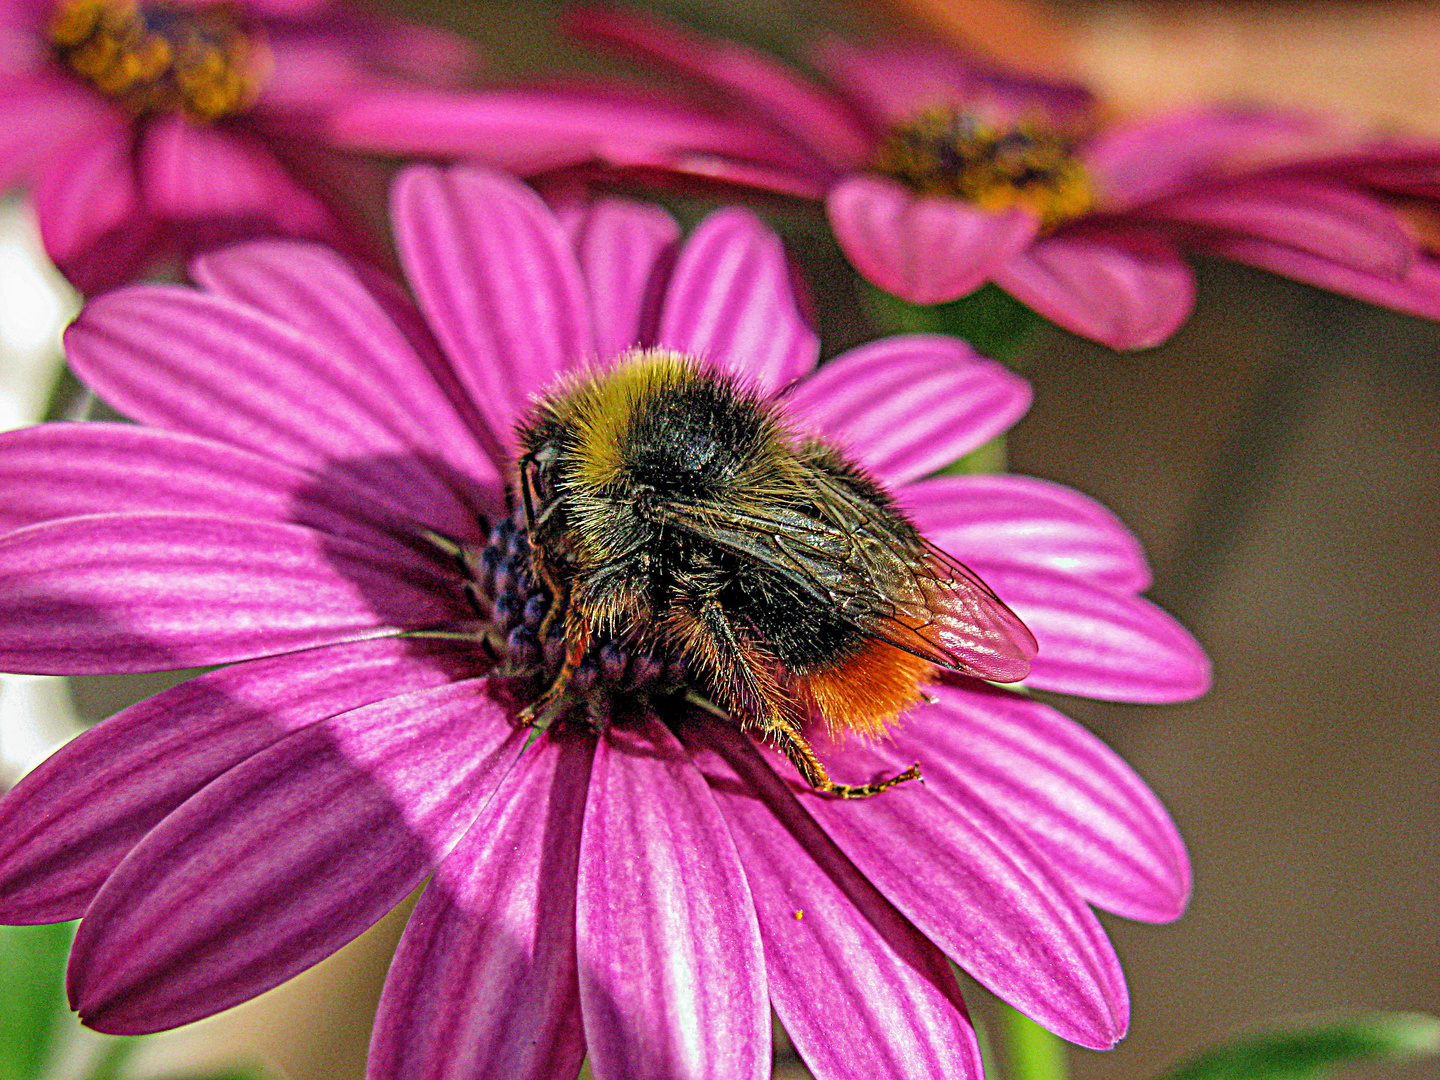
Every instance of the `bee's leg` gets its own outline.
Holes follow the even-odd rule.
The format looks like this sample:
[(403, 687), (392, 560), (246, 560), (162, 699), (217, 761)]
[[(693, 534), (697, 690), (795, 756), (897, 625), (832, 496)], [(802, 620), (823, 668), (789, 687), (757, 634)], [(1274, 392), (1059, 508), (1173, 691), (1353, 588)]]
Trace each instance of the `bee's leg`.
[(833, 782), (790, 713), (790, 702), (755, 650), (740, 641), (717, 601), (709, 597), (700, 603), (696, 615), (708, 658), (721, 678), (717, 691), (734, 713), (755, 726), (790, 760), (813, 790), (843, 798), (862, 798), (877, 794), (895, 785), (921, 776), (918, 764), (893, 777), (868, 785), (844, 785)]
[(918, 762), (899, 774), (874, 783), (863, 785), (838, 784), (831, 780), (826, 770), (801, 732), (788, 719), (772, 718), (765, 726), (765, 735), (795, 766), (807, 783), (816, 791), (848, 799), (870, 797), (905, 781), (919, 778), (921, 774)]
[(538, 699), (520, 712), (520, 719), (539, 730), (549, 726), (564, 705), (567, 688), (573, 674), (584, 658), (590, 642), (589, 631), (580, 620), (567, 616), (565, 632), (566, 650), (559, 670), (550, 685)]

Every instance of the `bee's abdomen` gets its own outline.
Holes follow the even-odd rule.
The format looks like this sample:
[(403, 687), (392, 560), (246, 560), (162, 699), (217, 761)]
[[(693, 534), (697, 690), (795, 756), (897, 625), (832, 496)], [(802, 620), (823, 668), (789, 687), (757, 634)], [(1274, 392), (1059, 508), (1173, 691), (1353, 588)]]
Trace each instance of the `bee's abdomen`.
[(753, 632), (787, 669), (802, 671), (832, 665), (859, 653), (867, 640), (858, 625), (833, 605), (806, 594), (777, 575), (750, 567), (736, 575), (725, 604), (730, 609), (743, 613)]

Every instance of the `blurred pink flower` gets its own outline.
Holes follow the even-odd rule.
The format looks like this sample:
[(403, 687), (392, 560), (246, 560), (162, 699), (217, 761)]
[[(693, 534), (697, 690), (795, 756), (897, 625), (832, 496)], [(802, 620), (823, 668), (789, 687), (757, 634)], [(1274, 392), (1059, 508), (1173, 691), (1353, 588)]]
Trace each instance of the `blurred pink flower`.
[[(709, 39), (651, 17), (603, 7), (572, 13), (570, 26), (579, 36), (608, 43), (689, 79), (689, 122), (679, 114), (646, 135), (637, 115), (584, 147), (569, 138), (574, 95), (548, 102), (544, 91), (454, 96), (361, 95), (336, 112), (337, 135), (363, 145), (497, 162), (531, 174), (540, 170), (508, 156), (505, 123), (524, 103), (528, 157), (549, 167), (594, 160), (637, 166), (823, 200), (836, 238), (862, 276), (916, 305), (952, 301), (991, 281), (1050, 320), (1115, 348), (1153, 347), (1171, 336), (1194, 306), (1194, 280), (1177, 240), (1430, 317), (1440, 317), (1438, 280), (1393, 211), (1344, 176), (1311, 166), (1297, 174), (1269, 172), (1267, 163), (1315, 157), (1315, 147), (1340, 140), (1317, 119), (1251, 109), (1206, 109), (1131, 122), (1106, 123), (1083, 88), (1007, 76), (940, 45), (860, 46), (829, 38), (812, 51), (825, 82), (739, 44)], [(733, 132), (728, 146), (718, 145), (711, 127), (722, 123), (751, 133), (752, 146)]]
[(46, 251), (79, 288), (90, 293), (134, 278), (163, 254), (179, 254), (250, 235), (276, 233), (321, 238), (355, 252), (368, 247), (337, 215), (348, 178), (323, 133), (322, 114), (355, 89), (418, 79), (452, 79), (472, 67), (474, 56), (462, 41), (418, 26), (354, 16), (328, 0), (0, 0), (0, 192), (19, 183), (31, 187)]
[(1169, 226), (1185, 248), (1262, 268), (1319, 287), (1428, 319), (1440, 319), (1440, 144), (1387, 138), (1363, 143), (1338, 152), (1316, 152), (1253, 168), (1243, 175), (1217, 179), (1189, 191), (1158, 199), (1142, 211), (1151, 220)]
[(66, 337), (71, 364), (107, 400), (144, 424), (49, 424), (0, 435), (0, 669), (89, 673), (228, 664), (116, 714), (63, 748), (0, 801), (0, 921), (82, 920), (70, 962), (70, 998), (91, 1026), (134, 1033), (183, 1024), (246, 1000), (302, 971), (362, 932), (433, 873), (405, 932), (383, 994), (369, 1066), (373, 1076), (573, 1077), (587, 1051), (598, 1078), (768, 1077), (771, 1005), (817, 1076), (979, 1077), (977, 1043), (946, 958), (1068, 1040), (1108, 1048), (1127, 1028), (1128, 996), (1116, 955), (1088, 904), (1151, 922), (1177, 918), (1189, 896), (1189, 865), (1179, 835), (1143, 781), (1085, 729), (1033, 698), (964, 678), (945, 678), (882, 744), (823, 747), (838, 776), (864, 776), (919, 760), (926, 779), (857, 803), (815, 796), (774, 752), (671, 696), (639, 700), (604, 732), (556, 727), (534, 743), (480, 638), (469, 587), (499, 586), (490, 619), (506, 650), (523, 648), (536, 620), (521, 601), (526, 541), (503, 516), (516, 422), (557, 378), (642, 345), (699, 356), (782, 398), (796, 427), (840, 444), (898, 496), (933, 542), (969, 562), (1028, 623), (1041, 644), (1029, 685), (1122, 701), (1180, 701), (1207, 689), (1208, 661), (1184, 629), (1138, 595), (1150, 579), (1138, 542), (1104, 508), (1067, 488), (1017, 475), (922, 477), (1011, 426), (1029, 405), (1027, 384), (952, 338), (920, 335), (872, 341), (816, 369), (819, 341), (798, 312), (781, 243), (747, 210), (718, 210), (682, 242), (675, 221), (658, 209), (615, 199), (551, 209), (517, 180), (478, 169), (413, 168), (399, 178), (392, 205), (399, 252), (419, 307), (322, 247), (295, 241), (257, 241), (201, 257), (193, 269), (201, 288), (135, 286), (93, 300)]

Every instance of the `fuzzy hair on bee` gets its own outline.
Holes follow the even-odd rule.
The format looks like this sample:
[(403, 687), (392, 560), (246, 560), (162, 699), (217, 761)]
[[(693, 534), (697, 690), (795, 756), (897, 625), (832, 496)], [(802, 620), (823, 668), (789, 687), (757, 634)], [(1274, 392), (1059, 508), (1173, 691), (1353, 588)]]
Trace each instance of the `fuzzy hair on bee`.
[(634, 349), (606, 371), (580, 377), (544, 398), (519, 430), (518, 478), (533, 573), (554, 598), (545, 621), (563, 620), (564, 661), (531, 715), (565, 704), (573, 671), (596, 641), (621, 641), (683, 659), (692, 683), (730, 716), (783, 751), (813, 789), (845, 797), (869, 796), (918, 775), (918, 767), (874, 783), (850, 786), (832, 781), (803, 734), (806, 722), (818, 715), (833, 733), (875, 734), (921, 698), (921, 688), (938, 666), (1001, 683), (1025, 677), (1037, 644), (1023, 624), (971, 571), (926, 543), (884, 489), (834, 447), (796, 433), (778, 403), (680, 353)]

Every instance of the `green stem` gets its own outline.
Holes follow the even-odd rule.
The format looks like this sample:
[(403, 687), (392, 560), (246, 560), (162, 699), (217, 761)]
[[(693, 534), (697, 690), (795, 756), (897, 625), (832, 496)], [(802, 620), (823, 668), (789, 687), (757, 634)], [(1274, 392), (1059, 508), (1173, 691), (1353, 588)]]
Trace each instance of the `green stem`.
[(923, 306), (910, 304), (865, 283), (860, 291), (865, 308), (873, 324), (884, 333), (945, 333), (964, 339), (983, 355), (1015, 367), (1024, 350), (1044, 320), (994, 285), (986, 285), (968, 296), (946, 304)]
[(117, 1037), (107, 1041), (100, 1056), (86, 1076), (84, 1080), (119, 1080), (122, 1068), (135, 1048), (135, 1040), (127, 1037)]
[(1009, 1065), (1007, 1080), (1065, 1080), (1068, 1073), (1067, 1048), (1063, 1040), (1041, 1027), (1028, 1017), (1007, 1005), (1000, 1003), (999, 1028), (1006, 1061)]

